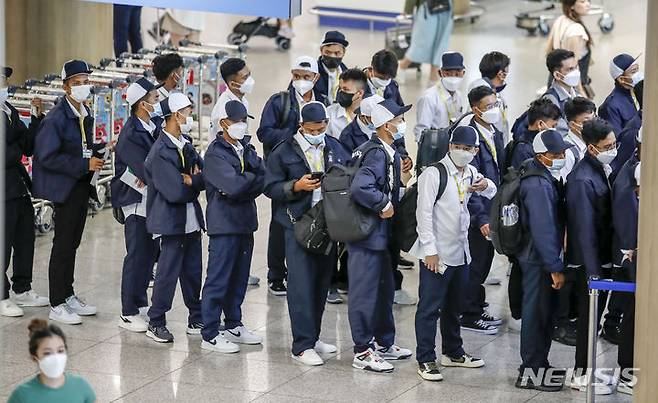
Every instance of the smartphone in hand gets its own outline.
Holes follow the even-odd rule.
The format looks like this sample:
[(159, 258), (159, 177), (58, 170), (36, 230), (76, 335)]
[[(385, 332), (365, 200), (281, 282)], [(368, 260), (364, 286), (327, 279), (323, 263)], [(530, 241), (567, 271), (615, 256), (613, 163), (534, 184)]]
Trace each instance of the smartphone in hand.
[(314, 180), (322, 180), (323, 176), (324, 176), (324, 172), (312, 172), (311, 175), (311, 179)]

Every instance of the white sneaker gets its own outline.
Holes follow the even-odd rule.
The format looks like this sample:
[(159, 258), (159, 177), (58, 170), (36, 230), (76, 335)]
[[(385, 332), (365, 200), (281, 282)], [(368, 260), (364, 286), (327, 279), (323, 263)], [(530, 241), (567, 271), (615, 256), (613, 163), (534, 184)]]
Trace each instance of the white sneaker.
[(361, 353), (355, 355), (352, 365), (354, 368), (361, 369), (369, 371), (378, 372), (391, 372), (394, 370), (394, 366), (379, 356), (376, 352), (369, 348), (369, 349)]
[(223, 337), (220, 332), (213, 340), (207, 341), (203, 340), (201, 344), (201, 348), (207, 350), (213, 351), (226, 354), (235, 353), (240, 352), (240, 347), (236, 344), (230, 341)]
[[(571, 388), (583, 392), (587, 391), (588, 378), (587, 374), (580, 376), (573, 376), (570, 385)], [(594, 389), (595, 395), (609, 395), (613, 393), (613, 387), (609, 385), (604, 385), (600, 381), (594, 385)]]
[(118, 326), (129, 331), (139, 333), (148, 331), (148, 323), (144, 320), (142, 316), (138, 314), (139, 315), (127, 316), (120, 315)]
[(318, 355), (314, 349), (307, 349), (298, 355), (292, 354), (292, 358), (306, 365), (312, 366), (316, 366), (323, 365), (324, 363), (323, 359)]
[(18, 306), (10, 299), (5, 299), (0, 302), (0, 315), (10, 317), (19, 317), (24, 315), (23, 310)]
[(405, 290), (401, 289), (402, 290), (396, 290), (395, 292), (394, 299), (394, 303), (400, 305), (415, 305), (417, 302), (415, 298), (410, 295)]
[(479, 368), (484, 366), (485, 364), (483, 360), (479, 358), (473, 357), (469, 354), (465, 354), (458, 358), (453, 358), (446, 355), (442, 355), (441, 360), (441, 365), (444, 367), (451, 367), (474, 368)]
[(382, 347), (375, 343), (376, 351), (379, 356), (385, 360), (400, 360), (410, 358), (412, 355), (412, 351), (408, 349), (399, 347), (395, 344), (387, 348), (386, 347)]
[(509, 329), (516, 332), (520, 332), (521, 330), (522, 323), (521, 319), (515, 319), (510, 316), (507, 321)]
[(49, 315), (49, 319), (58, 322), (65, 324), (74, 325), (83, 323), (80, 317), (77, 313), (73, 311), (67, 303), (63, 303), (55, 307), (51, 307)]
[(40, 296), (32, 289), (25, 292), (18, 294), (11, 292), (11, 298), (18, 306), (33, 307), (43, 307), (49, 305), (49, 299), (45, 297)]
[(256, 345), (262, 343), (262, 337), (254, 333), (243, 326), (239, 326), (232, 329), (228, 329), (220, 332), (221, 335), (227, 340), (233, 343), (243, 344), (250, 345)]
[(337, 352), (337, 347), (334, 345), (322, 342), (323, 341), (318, 340), (315, 345), (314, 348), (315, 351), (320, 354), (332, 354)]
[(91, 316), (97, 314), (97, 309), (95, 306), (89, 305), (82, 299), (75, 295), (73, 295), (66, 299), (66, 303), (72, 311), (81, 316)]

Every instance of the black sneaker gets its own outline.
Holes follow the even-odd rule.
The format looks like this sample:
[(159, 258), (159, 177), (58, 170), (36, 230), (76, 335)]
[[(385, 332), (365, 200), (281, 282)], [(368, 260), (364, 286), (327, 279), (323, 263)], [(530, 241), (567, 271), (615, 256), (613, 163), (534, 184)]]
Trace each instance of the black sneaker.
[(330, 304), (341, 304), (344, 302), (342, 298), (339, 294), (336, 288), (330, 288), (327, 295), (326, 302)]
[(484, 334), (490, 335), (494, 335), (498, 333), (498, 327), (490, 325), (481, 320), (473, 322), (462, 322), (461, 327), (462, 330), (471, 331)]
[(502, 319), (493, 315), (492, 315), (486, 311), (484, 311), (481, 316), (481, 320), (485, 323), (492, 326), (499, 326), (503, 323)]
[(620, 336), (621, 331), (619, 326), (610, 326), (608, 327), (604, 326), (602, 331), (601, 333), (601, 337), (607, 341), (615, 345), (619, 345), (621, 337)]
[(440, 371), (436, 362), (428, 362), (426, 363), (420, 363), (417, 372), (422, 379), (430, 381), (440, 381), (444, 379)]
[(401, 268), (409, 269), (414, 267), (414, 262), (408, 260), (400, 256), (398, 262), (398, 266)]
[(515, 387), (521, 389), (531, 389), (540, 391), (545, 392), (558, 392), (562, 390), (564, 386), (564, 378), (552, 378), (550, 383), (546, 381), (545, 376), (541, 383), (537, 384), (534, 383), (534, 379), (532, 377), (519, 375), (516, 381)]
[(186, 331), (187, 335), (197, 335), (201, 334), (201, 331), (204, 327), (203, 323), (191, 323), (193, 324), (188, 324)]
[(278, 281), (273, 281), (269, 282), (268, 287), (269, 292), (273, 295), (278, 296), (286, 296), (287, 294), (287, 289), (283, 281), (281, 280), (276, 280)]
[(166, 326), (155, 326), (149, 325), (145, 336), (149, 337), (159, 343), (170, 343), (174, 341), (174, 337), (169, 331)]
[(557, 342), (569, 346), (576, 346), (576, 332), (575, 327), (569, 323), (561, 326), (556, 326), (553, 332), (552, 339)]

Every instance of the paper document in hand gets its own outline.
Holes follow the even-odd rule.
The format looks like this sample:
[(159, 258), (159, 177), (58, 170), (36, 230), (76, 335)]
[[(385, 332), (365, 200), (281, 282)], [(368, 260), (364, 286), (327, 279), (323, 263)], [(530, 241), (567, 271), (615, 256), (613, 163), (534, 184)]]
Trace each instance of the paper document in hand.
[[(96, 186), (99, 178), (100, 172), (101, 171), (95, 171), (90, 182), (90, 184), (94, 187)], [(103, 156), (102, 158), (104, 162), (106, 161), (110, 154), (110, 149), (107, 147), (99, 151), (103, 152)]]
[(147, 194), (146, 193), (146, 186), (139, 188), (137, 184), (137, 182), (140, 180), (127, 168), (121, 176), (120, 179), (122, 182), (129, 186), (143, 195)]

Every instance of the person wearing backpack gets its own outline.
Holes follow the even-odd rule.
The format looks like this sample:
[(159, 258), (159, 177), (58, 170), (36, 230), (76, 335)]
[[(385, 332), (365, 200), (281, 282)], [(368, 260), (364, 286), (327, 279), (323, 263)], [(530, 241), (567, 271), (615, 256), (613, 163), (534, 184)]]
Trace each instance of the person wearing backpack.
[(292, 358), (307, 365), (316, 366), (325, 363), (319, 354), (325, 355), (337, 352), (336, 347), (319, 340), (323, 312), (336, 258), (334, 245), (328, 255), (313, 253), (305, 249), (296, 239), (294, 229), (295, 223), (309, 210), (322, 200), (321, 177), (333, 164), (346, 164), (351, 157), (342, 144), (334, 138), (326, 135), (327, 123), (326, 109), (322, 103), (313, 100), (301, 108), (301, 127), (297, 133), (275, 147), (266, 161), (265, 195), (275, 201), (276, 208), (272, 213), (274, 220), (284, 228), (285, 244), (285, 257), (288, 267), (288, 286), (287, 299), (293, 337), (292, 348)]
[[(483, 285), (490, 271), (494, 255), (494, 248), (489, 238), (489, 212), (491, 208), (491, 201), (478, 195), (473, 195), (469, 201), (469, 209), (471, 216), (471, 222), (469, 232), (469, 241), (470, 249), (473, 259), (469, 272), (469, 280), (464, 290), (465, 298), (463, 306), (462, 329), (490, 335), (498, 333), (498, 326), (503, 323), (501, 319), (490, 314), (484, 308), (486, 296), (485, 289)], [(469, 125), (479, 133), (480, 150), (473, 160), (472, 164), (485, 178), (489, 179), (497, 186), (501, 183), (502, 171), (505, 159), (505, 152), (502, 133), (494, 126), (501, 118), (501, 109), (494, 90), (487, 86), (481, 86), (475, 88), (468, 93), (469, 103), (474, 114)]]
[[(556, 383), (556, 377), (564, 376), (556, 371), (545, 371), (550, 368), (548, 358), (552, 339), (554, 310), (557, 300), (556, 290), (560, 289), (565, 282), (564, 271), (563, 251), (566, 216), (563, 187), (560, 174), (565, 162), (565, 152), (570, 146), (558, 131), (552, 129), (539, 132), (535, 137), (532, 144), (535, 155), (533, 159), (526, 161), (520, 169), (521, 176), (518, 195), (519, 207), (519, 219), (524, 237), (522, 249), (516, 256), (522, 271), (522, 280), (523, 300), (520, 353), (522, 361), (515, 387), (525, 389), (533, 389), (548, 392), (557, 392), (563, 388), (563, 377)], [(541, 376), (541, 382), (535, 383), (535, 376)]]
[(399, 250), (391, 241), (392, 218), (398, 205), (401, 183), (401, 155), (393, 146), (394, 142), (403, 136), (404, 115), (412, 106), (401, 106), (391, 100), (385, 100), (373, 107), (372, 122), (376, 129), (376, 135), (356, 150), (353, 156), (361, 162), (350, 186), (352, 201), (380, 218), (374, 229), (365, 239), (355, 242), (347, 243), (349, 257), (348, 264), (350, 283), (350, 298), (348, 308), (348, 313), (355, 354), (352, 367), (377, 372), (390, 372), (395, 369), (387, 360), (405, 359), (411, 357), (412, 351), (394, 345), (395, 333), (395, 325), (392, 309), (394, 297), (394, 279), (391, 260), (398, 256)]
[[(584, 158), (578, 162), (568, 178), (566, 189), (567, 213), (567, 260), (570, 266), (574, 268), (576, 274), (575, 285), (578, 296), (578, 318), (574, 373), (570, 388), (584, 391), (588, 383), (588, 377), (585, 373), (587, 368), (589, 315), (588, 308), (589, 304), (588, 279), (591, 275), (610, 279), (613, 258), (612, 253), (612, 222), (611, 191), (608, 177), (611, 171), (610, 164), (616, 156), (616, 139), (611, 125), (598, 117), (584, 123), (582, 133), (587, 149)], [(601, 292), (599, 302), (599, 310), (596, 322), (598, 326), (608, 296), (606, 292)], [(612, 386), (600, 383), (594, 386), (596, 394), (612, 394)]]
[(442, 55), (442, 64), (440, 72), (440, 81), (423, 92), (417, 103), (416, 110), (417, 121), (414, 131), (416, 142), (420, 143), (422, 134), (425, 129), (443, 129), (448, 127), (460, 117), (463, 113), (463, 95), (459, 88), (465, 73), (465, 67), (463, 63), (463, 56), (458, 52), (447, 52)]
[(470, 164), (479, 149), (480, 144), (477, 131), (471, 126), (463, 126), (455, 129), (451, 136), (448, 154), (437, 164), (426, 168), (418, 178), (418, 203), (416, 213), (418, 240), (412, 250), (421, 261), (419, 285), (419, 303), (415, 318), (415, 329), (417, 345), (416, 356), (419, 365), (418, 372), (421, 378), (430, 381), (439, 381), (443, 379), (436, 362), (435, 342), (439, 315), (442, 344), (441, 366), (450, 367), (476, 368), (484, 366), (484, 361), (465, 353), (460, 333), (460, 318), (463, 295), (462, 290), (468, 280), (470, 257), (468, 241), (468, 226), (470, 215), (467, 205), (472, 193), (476, 192), (484, 197), (491, 198), (497, 193), (495, 184), (478, 173), (475, 167)]
[[(293, 137), (298, 130), (300, 109), (304, 104), (316, 100), (324, 102), (324, 98), (318, 91), (313, 88), (319, 77), (317, 60), (309, 56), (299, 56), (293, 63), (291, 67), (292, 80), (287, 90), (272, 95), (266, 103), (262, 112), (260, 125), (257, 131), (257, 137), (263, 143), (264, 159), (267, 160), (272, 149), (278, 144)], [(268, 276), (268, 289), (271, 294), (278, 296), (285, 296), (287, 291), (285, 283), (287, 272), (285, 260), (285, 243), (284, 228), (272, 217), (269, 227), (267, 254)], [(272, 201), (271, 211), (277, 210), (276, 202)]]
[(557, 106), (547, 99), (542, 98), (532, 101), (528, 110), (528, 125), (524, 131), (520, 136), (514, 135), (513, 142), (508, 145), (506, 149), (506, 155), (507, 159), (510, 163), (506, 164), (506, 168), (512, 167), (518, 170), (523, 162), (534, 157), (533, 142), (537, 134), (542, 131), (555, 128), (561, 116), (561, 112)]

